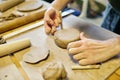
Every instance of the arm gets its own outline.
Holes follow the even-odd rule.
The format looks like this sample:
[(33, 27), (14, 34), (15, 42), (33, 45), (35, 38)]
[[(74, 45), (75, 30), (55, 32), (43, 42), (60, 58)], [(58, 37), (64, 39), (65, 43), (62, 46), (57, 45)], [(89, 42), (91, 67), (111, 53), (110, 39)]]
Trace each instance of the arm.
[(67, 4), (70, 0), (56, 0), (52, 2), (52, 7), (53, 7), (58, 10), (62, 10)]
[(54, 32), (55, 32), (57, 27), (58, 27), (61, 22), (60, 14), (60, 10), (62, 10), (67, 4), (70, 0), (55, 0), (52, 4), (50, 8), (45, 12), (44, 19), (45, 32), (48, 34), (54, 34)]

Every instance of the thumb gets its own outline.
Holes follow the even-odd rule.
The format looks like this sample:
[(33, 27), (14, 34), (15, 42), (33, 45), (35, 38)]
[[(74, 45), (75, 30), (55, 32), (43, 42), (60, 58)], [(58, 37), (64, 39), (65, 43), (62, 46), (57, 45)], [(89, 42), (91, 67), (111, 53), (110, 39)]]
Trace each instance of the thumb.
[(84, 37), (84, 32), (82, 32), (81, 31), (80, 36), (81, 41), (82, 39), (86, 39), (85, 35)]

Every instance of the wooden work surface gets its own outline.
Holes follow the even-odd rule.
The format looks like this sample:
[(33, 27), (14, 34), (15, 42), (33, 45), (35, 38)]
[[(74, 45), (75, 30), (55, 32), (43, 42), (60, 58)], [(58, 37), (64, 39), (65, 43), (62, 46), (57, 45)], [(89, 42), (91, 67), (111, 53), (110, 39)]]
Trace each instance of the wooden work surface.
[[(8, 42), (25, 38), (29, 38), (32, 44), (32, 46), (31, 47), (18, 52), (14, 53), (13, 57), (9, 58), (9, 56), (8, 55), (8, 60), (5, 56), (6, 60), (2, 60), (4, 58), (0, 58), (0, 65), (4, 65), (5, 67), (0, 68), (0, 73), (2, 69), (3, 70), (2, 74), (6, 73), (6, 72), (8, 73), (8, 69), (5, 68), (7, 67), (11, 67), (12, 64), (13, 66), (13, 68), (9, 70), (15, 69), (17, 70), (14, 72), (13, 70), (12, 73), (8, 75), (14, 77), (14, 75), (10, 75), (13, 73), (17, 73), (16, 75), (21, 78), (20, 80), (22, 80), (22, 77), (20, 76), (22, 75), (24, 79), (25, 80), (43, 80), (42, 76), (40, 72), (47, 63), (53, 61), (61, 61), (65, 66), (67, 73), (68, 71), (68, 76), (69, 80), (105, 80), (110, 77), (113, 73), (119, 74), (120, 71), (116, 72), (115, 72), (120, 66), (120, 58), (117, 57), (106, 62), (101, 65), (100, 69), (81, 70), (72, 70), (70, 66), (76, 64), (71, 60), (70, 56), (67, 51), (67, 50), (57, 47), (55, 43), (54, 44), (53, 36), (48, 36), (44, 33), (44, 29), (43, 26), (41, 26), (34, 29), (21, 34), (11, 38), (8, 40), (6, 41)], [(118, 36), (118, 35), (115, 34), (111, 32), (96, 26), (92, 24), (86, 22), (77, 18), (74, 16), (69, 16), (65, 18), (64, 17), (63, 24), (64, 28), (69, 28), (73, 27), (75, 28), (79, 28), (79, 30), (85, 32), (85, 33), (88, 37), (96, 39), (103, 40)], [(40, 54), (36, 52), (41, 48), (47, 48), (45, 47), (44, 47), (47, 43), (47, 46), (50, 50), (50, 55), (47, 60), (40, 62), (36, 64), (32, 64), (26, 63), (23, 61), (23, 55), (30, 52), (30, 51), (35, 50), (34, 53), (35, 54)], [(12, 61), (9, 63), (3, 64), (2, 61), (6, 61), (7, 59), (9, 62), (11, 58)], [(29, 27), (31, 25), (35, 23), (32, 23), (27, 26), (23, 26), (23, 28)], [(4, 80), (3, 75), (0, 74), (0, 78), (3, 78), (0, 80)], [(8, 34), (12, 32), (14, 32), (14, 30), (12, 31), (10, 31), (5, 34), (4, 35)], [(10, 78), (5, 80), (15, 80)], [(15, 29), (15, 31), (19, 31), (20, 27), (19, 29)], [(16, 67), (14, 65), (15, 63)], [(18, 70), (16, 68), (17, 66)], [(19, 72), (16, 71), (18, 71), (19, 69)], [(120, 79), (119, 77), (118, 80)], [(112, 78), (111, 80), (113, 80)], [(21, 75), (20, 74), (21, 73)]]

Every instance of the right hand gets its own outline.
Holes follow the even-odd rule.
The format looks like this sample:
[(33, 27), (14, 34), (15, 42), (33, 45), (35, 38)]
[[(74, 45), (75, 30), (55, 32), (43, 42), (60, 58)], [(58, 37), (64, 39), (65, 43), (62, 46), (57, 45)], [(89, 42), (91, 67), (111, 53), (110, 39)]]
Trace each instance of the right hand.
[(56, 30), (56, 29), (59, 25), (61, 22), (60, 16), (60, 12), (56, 9), (52, 7), (50, 8), (45, 12), (44, 19), (45, 32), (48, 34), (54, 34)]

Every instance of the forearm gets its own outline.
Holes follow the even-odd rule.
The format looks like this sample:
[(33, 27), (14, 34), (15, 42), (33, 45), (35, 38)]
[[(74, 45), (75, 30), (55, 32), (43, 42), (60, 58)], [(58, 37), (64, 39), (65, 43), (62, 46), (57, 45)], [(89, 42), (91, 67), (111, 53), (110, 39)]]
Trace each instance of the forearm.
[(70, 0), (56, 0), (54, 1), (53, 1), (51, 6), (58, 10), (62, 10), (67, 4)]
[(110, 39), (110, 43), (108, 44), (113, 44), (114, 45), (113, 48), (113, 55), (117, 55), (120, 54), (120, 35), (119, 37), (115, 37), (117, 38)]
[(118, 37), (117, 37), (119, 49), (118, 48), (119, 52), (118, 54), (120, 54), (120, 36)]

